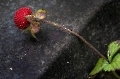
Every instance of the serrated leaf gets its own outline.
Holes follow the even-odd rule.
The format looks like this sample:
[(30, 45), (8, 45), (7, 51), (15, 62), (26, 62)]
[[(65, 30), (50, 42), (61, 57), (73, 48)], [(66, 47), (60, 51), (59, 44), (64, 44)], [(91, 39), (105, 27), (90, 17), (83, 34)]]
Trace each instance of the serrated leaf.
[(100, 58), (97, 63), (93, 70), (91, 71), (89, 75), (94, 75), (98, 73), (103, 69), (104, 59), (102, 58)]
[(103, 69), (105, 71), (109, 71), (107, 72), (111, 71), (114, 71), (115, 69), (112, 65), (108, 63), (108, 64), (105, 65)]
[(112, 61), (111, 65), (115, 68), (113, 69), (120, 69), (120, 53), (118, 53), (114, 58)]
[(113, 42), (108, 46), (108, 50), (107, 54), (109, 62), (113, 61), (112, 60), (113, 55), (120, 49), (120, 40), (118, 40)]
[(105, 71), (115, 71), (116, 69), (120, 69), (120, 53), (115, 56), (110, 64), (108, 63), (107, 62), (103, 69)]

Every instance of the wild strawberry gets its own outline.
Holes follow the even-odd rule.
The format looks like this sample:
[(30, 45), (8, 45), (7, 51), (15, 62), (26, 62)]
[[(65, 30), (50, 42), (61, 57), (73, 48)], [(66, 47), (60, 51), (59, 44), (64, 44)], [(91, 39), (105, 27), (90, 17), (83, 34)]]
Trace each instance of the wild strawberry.
[(43, 19), (46, 18), (46, 10), (41, 9), (39, 10), (34, 14), (32, 14), (32, 12), (30, 8), (28, 7), (23, 7), (19, 9), (15, 12), (14, 17), (14, 22), (15, 24), (18, 28), (23, 30), (23, 32), (29, 31), (34, 38), (37, 39), (35, 35), (35, 34), (39, 32), (40, 28), (39, 24), (40, 26), (40, 21), (41, 23)]
[(14, 17), (14, 21), (15, 25), (20, 29), (24, 29), (23, 30), (27, 28), (30, 24), (29, 20), (28, 22), (27, 19), (26, 20), (25, 16), (33, 14), (32, 13), (32, 12), (30, 8), (28, 7), (23, 7), (19, 9), (15, 12)]

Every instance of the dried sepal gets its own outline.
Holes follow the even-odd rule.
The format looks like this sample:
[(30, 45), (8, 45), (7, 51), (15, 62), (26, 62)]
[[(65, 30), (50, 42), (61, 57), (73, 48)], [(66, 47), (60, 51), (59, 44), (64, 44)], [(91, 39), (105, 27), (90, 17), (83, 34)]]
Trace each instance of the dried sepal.
[(42, 20), (46, 18), (47, 11), (43, 9), (39, 9), (35, 14), (35, 17), (40, 20)]

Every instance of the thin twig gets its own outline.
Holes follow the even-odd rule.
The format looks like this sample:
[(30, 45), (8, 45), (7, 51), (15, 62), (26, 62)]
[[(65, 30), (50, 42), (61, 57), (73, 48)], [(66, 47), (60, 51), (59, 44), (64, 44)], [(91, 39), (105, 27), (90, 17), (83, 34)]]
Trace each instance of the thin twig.
[(44, 22), (48, 24), (50, 24), (58, 27), (65, 31), (66, 31), (74, 35), (80, 39), (87, 45), (96, 52), (99, 56), (103, 58), (107, 61), (109, 60), (103, 55), (91, 44), (87, 41), (80, 35), (73, 31), (72, 31), (69, 29), (65, 27), (54, 22), (49, 21), (45, 20), (41, 20)]
[(112, 71), (112, 72), (116, 78), (120, 79), (120, 76), (114, 71)]

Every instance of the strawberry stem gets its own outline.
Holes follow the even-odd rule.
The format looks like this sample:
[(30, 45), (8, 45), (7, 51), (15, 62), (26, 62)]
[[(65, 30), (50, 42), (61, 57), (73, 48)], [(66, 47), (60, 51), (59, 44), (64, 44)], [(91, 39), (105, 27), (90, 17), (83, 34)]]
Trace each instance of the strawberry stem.
[[(103, 55), (91, 44), (80, 35), (73, 31), (72, 31), (69, 29), (61, 25), (51, 21), (44, 20), (46, 17), (46, 12), (47, 14), (46, 10), (40, 9), (35, 13), (37, 14), (33, 15), (29, 15), (26, 17), (29, 22), (33, 23), (34, 21), (37, 22), (41, 22), (41, 21), (45, 23), (53, 25), (62, 29), (63, 30), (72, 34), (80, 39), (87, 45), (96, 52), (99, 56), (103, 58), (107, 61), (109, 60)], [(35, 38), (34, 34), (33, 37)]]
[(91, 44), (80, 35), (73, 31), (72, 31), (69, 29), (65, 27), (54, 22), (49, 21), (45, 20), (42, 20), (42, 22), (46, 22), (45, 23), (53, 25), (62, 29), (63, 30), (72, 34), (80, 39), (87, 45), (96, 52), (99, 56), (103, 58), (107, 61), (109, 60), (103, 55)]

